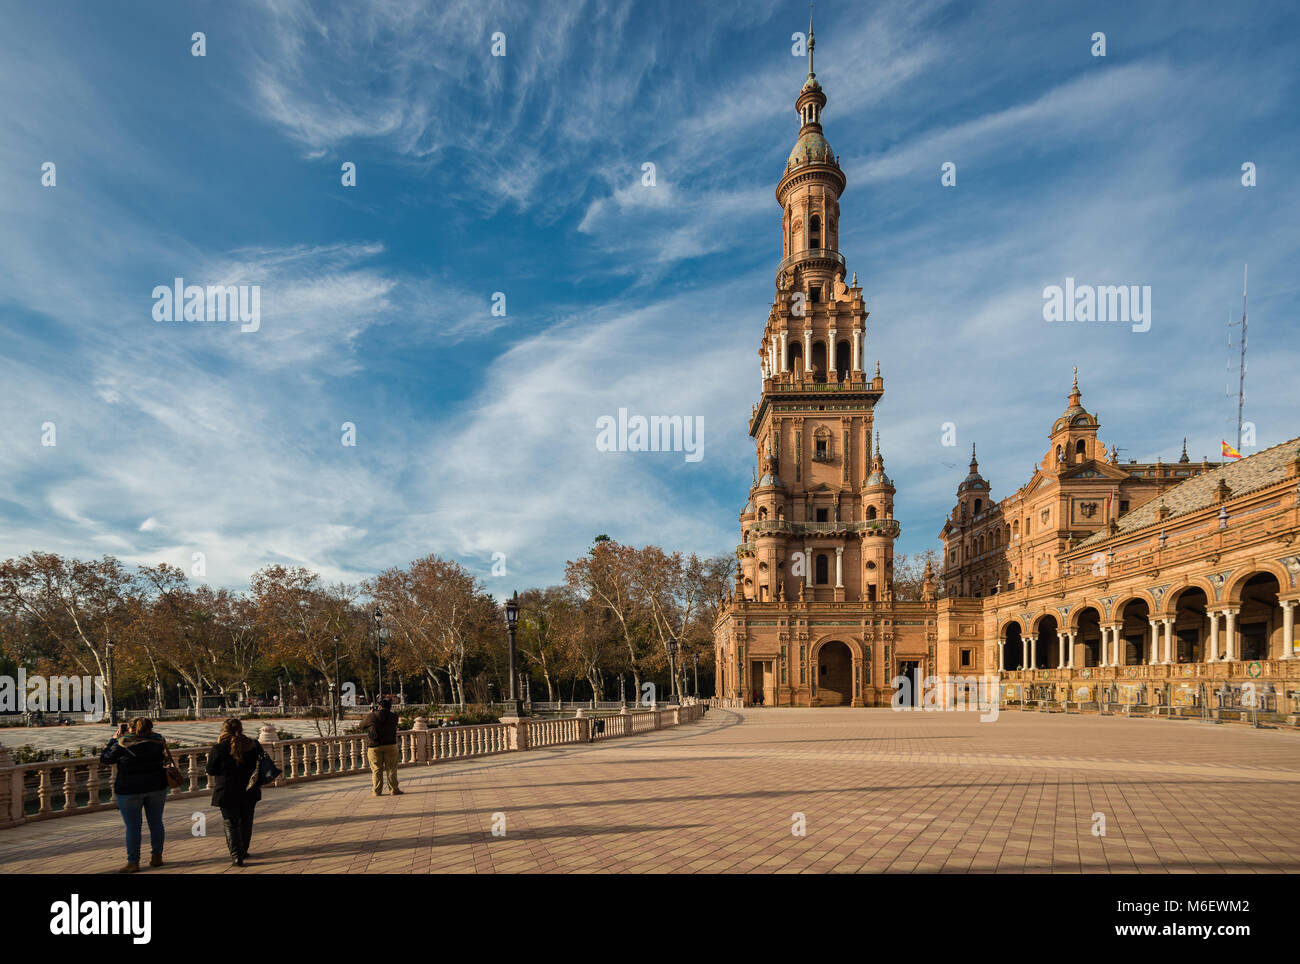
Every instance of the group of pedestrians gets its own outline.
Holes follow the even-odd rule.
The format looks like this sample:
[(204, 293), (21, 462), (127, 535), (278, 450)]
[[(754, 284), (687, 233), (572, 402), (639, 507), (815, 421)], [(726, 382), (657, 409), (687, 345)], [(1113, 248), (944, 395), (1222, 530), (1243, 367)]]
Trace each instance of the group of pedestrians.
[[(127, 860), (120, 873), (136, 873), (139, 869), (145, 822), (150, 832), (150, 867), (162, 866), (165, 837), (163, 815), (169, 784), (168, 770), (176, 772), (165, 739), (153, 730), (153, 720), (139, 716), (122, 725), (101, 754), (101, 763), (116, 766), (114, 793), (125, 828)], [(241, 719), (225, 719), (218, 741), (207, 753), (206, 772), (213, 777), (211, 803), (221, 811), (227, 849), (233, 866), (243, 867), (249, 856), (256, 804), (261, 800), (263, 785), (274, 781), (280, 774), (259, 742), (245, 735)], [(372, 774), (374, 795), (381, 796), (386, 777), (392, 795), (400, 795), (397, 776), (399, 759), (397, 731), (399, 718), (391, 709), (391, 700), (384, 699), (379, 708), (361, 720), (366, 732), (367, 755)]]

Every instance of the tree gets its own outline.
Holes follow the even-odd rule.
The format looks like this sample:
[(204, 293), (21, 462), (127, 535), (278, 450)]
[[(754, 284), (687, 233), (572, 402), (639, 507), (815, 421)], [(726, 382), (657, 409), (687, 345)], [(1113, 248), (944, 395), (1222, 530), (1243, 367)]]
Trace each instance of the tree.
[(639, 693), (641, 686), (641, 641), (644, 636), (641, 620), (644, 615), (636, 587), (637, 550), (607, 538), (598, 540), (586, 556), (566, 564), (566, 584), (603, 606), (618, 626), (618, 632), (634, 682), (634, 692)]
[(933, 568), (933, 577), (937, 586), (942, 584), (942, 572), (943, 556), (934, 549), (928, 549), (923, 551), (909, 554), (900, 552), (894, 556), (894, 571), (893, 586), (895, 599), (901, 601), (916, 601), (921, 599), (925, 568), (928, 562)]

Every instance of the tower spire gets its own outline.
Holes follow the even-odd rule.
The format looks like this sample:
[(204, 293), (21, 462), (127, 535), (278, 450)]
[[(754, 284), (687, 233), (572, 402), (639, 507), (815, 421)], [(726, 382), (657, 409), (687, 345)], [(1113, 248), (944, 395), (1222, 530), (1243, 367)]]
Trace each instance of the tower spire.
[(808, 57), (809, 65), (808, 80), (815, 80), (814, 61), (815, 38), (813, 28), (813, 4), (810, 2), (810, 17), (808, 37)]

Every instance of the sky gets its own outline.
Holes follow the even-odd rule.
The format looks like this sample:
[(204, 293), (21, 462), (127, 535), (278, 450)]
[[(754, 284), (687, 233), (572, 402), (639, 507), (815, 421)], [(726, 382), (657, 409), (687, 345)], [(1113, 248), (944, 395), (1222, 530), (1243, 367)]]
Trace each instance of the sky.
[[(797, 132), (807, 7), (788, 2), (216, 2), (3, 2), (0, 61), (0, 559), (36, 550), (179, 566), (211, 584), (240, 587), (264, 564), (304, 565), (349, 583), (433, 552), (461, 561), (496, 594), (557, 581), (597, 534), (701, 555), (733, 551), (755, 461), (746, 421), (762, 387), (758, 351), (782, 250), (776, 187)], [(868, 366), (879, 360), (886, 390), (875, 415), (907, 553), (934, 547), (975, 442), (995, 500), (1027, 481), (1078, 370), (1083, 399), (1123, 458), (1210, 456), (1236, 434), (1235, 365), (1244, 265), (1250, 264), (1250, 330), (1245, 416), (1257, 433), (1245, 454), (1296, 436), (1300, 304), (1296, 9), (1289, 3), (818, 3), (815, 72), (828, 98), (823, 128), (846, 173), (839, 246), (865, 290)], [(1151, 286), (1150, 330), (1115, 322), (1045, 322), (1043, 289), (1076, 284)], [(703, 454), (598, 451), (597, 420), (619, 412), (703, 418)], [(155, 287), (185, 284), (258, 286), (258, 325), (155, 320)]]

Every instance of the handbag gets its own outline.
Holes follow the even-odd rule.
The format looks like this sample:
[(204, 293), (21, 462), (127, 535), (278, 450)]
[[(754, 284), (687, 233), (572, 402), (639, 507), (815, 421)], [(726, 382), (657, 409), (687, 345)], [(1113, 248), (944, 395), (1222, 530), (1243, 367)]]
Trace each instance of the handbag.
[(272, 783), (280, 777), (282, 772), (276, 765), (272, 757), (263, 750), (259, 755), (258, 764), (250, 775), (246, 790), (250, 791), (260, 786)]
[(168, 747), (164, 742), (165, 761), (163, 770), (167, 785), (169, 789), (181, 789), (186, 782), (174, 760)]

